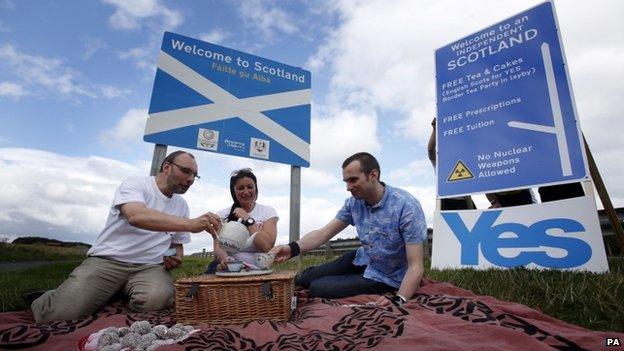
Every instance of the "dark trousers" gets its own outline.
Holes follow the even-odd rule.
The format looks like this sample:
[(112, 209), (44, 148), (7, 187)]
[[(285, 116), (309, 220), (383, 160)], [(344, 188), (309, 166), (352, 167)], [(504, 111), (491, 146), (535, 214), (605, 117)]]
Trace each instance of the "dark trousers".
[(507, 193), (496, 193), (498, 201), (502, 207), (518, 206), (523, 205), (532, 204), (533, 200), (530, 192), (528, 189), (524, 189), (520, 191), (515, 191)]
[(332, 298), (339, 298), (353, 296), (363, 294), (383, 294), (387, 292), (395, 291), (396, 289), (386, 284), (362, 277), (367, 266), (357, 266), (352, 263), (355, 257), (356, 249), (346, 253), (335, 260), (318, 266), (309, 267), (295, 277), (295, 283), (309, 290), (309, 294), (313, 297)]
[(584, 191), (581, 183), (569, 183), (565, 184), (550, 186), (544, 186), (539, 188), (539, 192), (540, 196), (542, 202), (547, 202), (554, 201), (571, 198), (585, 196)]
[(462, 198), (449, 198), (441, 199), (441, 210), (456, 210), (473, 209), (477, 209), (473, 201), (470, 196)]
[(204, 273), (202, 274), (214, 274), (216, 273), (216, 269), (218, 265), (220, 262), (216, 257), (208, 266)]

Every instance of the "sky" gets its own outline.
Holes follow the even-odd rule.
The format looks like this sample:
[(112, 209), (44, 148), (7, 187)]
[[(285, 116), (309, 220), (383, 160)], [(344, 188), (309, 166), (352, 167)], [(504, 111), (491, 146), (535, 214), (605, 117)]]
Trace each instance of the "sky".
[[(382, 181), (409, 191), (420, 201), (430, 227), (435, 209), (435, 176), (426, 152), (435, 105), (434, 50), (541, 3), (533, 0), (339, 1), (202, 1), (114, 0), (90, 1), (0, 0), (0, 237), (41, 236), (63, 240), (93, 243), (104, 225), (115, 189), (126, 177), (149, 174), (154, 145), (142, 141), (163, 32), (170, 31), (310, 70), (312, 75), (311, 168), (302, 168), (301, 235), (328, 223), (349, 195), (342, 181), (340, 163), (357, 151), (368, 151), (380, 159)], [(619, 100), (624, 94), (624, 21), (624, 1), (565, 0), (555, 4), (580, 124), (615, 207), (624, 206), (624, 180), (621, 163), (624, 107)], [(250, 166), (258, 176), (259, 202), (275, 207), (278, 213), (278, 243), (288, 243), (290, 166), (194, 150), (201, 177), (185, 195), (193, 216), (231, 206), (228, 184), (230, 171)], [(194, 233), (186, 253), (213, 248), (210, 235)], [(355, 237), (354, 228), (348, 228), (338, 237)], [(475, 197), (480, 208), (488, 206), (484, 196)]]

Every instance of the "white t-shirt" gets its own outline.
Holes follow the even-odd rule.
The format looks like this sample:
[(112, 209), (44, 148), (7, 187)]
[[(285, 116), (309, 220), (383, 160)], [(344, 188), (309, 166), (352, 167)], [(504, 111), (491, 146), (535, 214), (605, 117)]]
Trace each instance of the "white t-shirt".
[(125, 180), (116, 190), (106, 225), (99, 235), (95, 243), (87, 253), (88, 256), (97, 256), (128, 263), (145, 264), (159, 264), (163, 262), (163, 255), (172, 243), (181, 244), (190, 243), (190, 232), (160, 232), (141, 229), (131, 225), (120, 210), (121, 205), (131, 202), (142, 202), (149, 208), (172, 215), (189, 218), (189, 209), (187, 203), (179, 194), (175, 194), (170, 198), (164, 195), (158, 188), (154, 177), (132, 177)]
[[(249, 216), (253, 218), (258, 225), (259, 230), (263, 226), (264, 222), (272, 218), (280, 219), (277, 215), (276, 211), (273, 207), (256, 203)], [(255, 264), (255, 257), (254, 253), (264, 252), (262, 250), (258, 249), (253, 241), (250, 245), (243, 248), (237, 253), (231, 256), (235, 259)], [(227, 219), (232, 208), (230, 207), (217, 211), (217, 215), (222, 219)]]

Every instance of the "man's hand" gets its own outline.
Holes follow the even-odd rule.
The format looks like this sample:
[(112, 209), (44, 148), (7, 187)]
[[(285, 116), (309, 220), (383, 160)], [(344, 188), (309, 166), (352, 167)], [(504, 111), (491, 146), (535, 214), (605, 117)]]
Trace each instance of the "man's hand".
[(205, 231), (209, 232), (212, 236), (216, 238), (218, 232), (221, 228), (221, 220), (216, 214), (208, 212), (203, 214), (200, 216), (190, 220), (189, 230), (193, 233), (197, 233), (205, 230)]
[(375, 303), (377, 306), (384, 307), (392, 304), (392, 303), (386, 296), (382, 295), (375, 301)]
[(268, 252), (276, 255), (274, 262), (280, 263), (289, 260), (291, 257), (291, 251), (290, 246), (286, 245), (279, 245), (281, 246), (276, 246)]
[(491, 205), (488, 209), (496, 208), (500, 208), (502, 207), (500, 203), (499, 204), (498, 200), (495, 200), (495, 201), (491, 203)]
[(227, 262), (229, 259), (229, 257), (226, 251), (220, 247), (218, 247), (213, 250), (214, 252), (215, 258), (220, 262)]
[(502, 207), (498, 200), (496, 193), (486, 193), (486, 197), (491, 204), (492, 205), (488, 208), (490, 209), (494, 208), (498, 208)]
[(178, 267), (182, 264), (182, 258), (177, 256), (168, 256), (163, 258), (163, 265), (166, 270), (170, 270), (174, 269)]

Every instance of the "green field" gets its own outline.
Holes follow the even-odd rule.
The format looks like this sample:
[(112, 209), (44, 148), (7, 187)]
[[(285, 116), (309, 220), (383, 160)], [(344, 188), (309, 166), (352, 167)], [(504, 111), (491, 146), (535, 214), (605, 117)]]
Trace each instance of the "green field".
[[(502, 300), (517, 302), (539, 310), (549, 315), (567, 322), (595, 330), (624, 332), (624, 258), (615, 258), (610, 260), (611, 273), (599, 274), (572, 272), (527, 270), (523, 268), (507, 270), (432, 270), (427, 268), (425, 274), (427, 278), (439, 281), (445, 281), (480, 295), (489, 295)], [(26, 291), (56, 288), (80, 262), (64, 262), (42, 267), (7, 271), (0, 270), (0, 311), (24, 310), (28, 308), (20, 297)], [(174, 278), (197, 275), (204, 271), (210, 260), (200, 258), (186, 257), (182, 267), (173, 271)], [(300, 262), (294, 260), (274, 267), (278, 270), (300, 270), (305, 267), (324, 262), (322, 257), (309, 256), (302, 258)], [(61, 260), (68, 260), (68, 256), (61, 256)], [(429, 267), (428, 260), (424, 266)]]
[(83, 260), (88, 249), (85, 247), (69, 247), (51, 246), (40, 244), (26, 245), (28, 244), (12, 244), (2, 243), (0, 246), (0, 263), (5, 262), (39, 261), (54, 261), (63, 260), (67, 261), (74, 260)]

